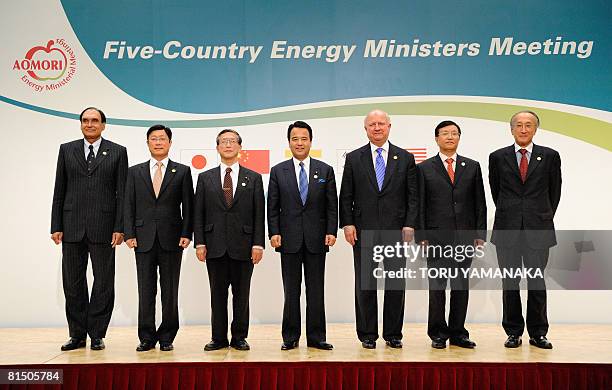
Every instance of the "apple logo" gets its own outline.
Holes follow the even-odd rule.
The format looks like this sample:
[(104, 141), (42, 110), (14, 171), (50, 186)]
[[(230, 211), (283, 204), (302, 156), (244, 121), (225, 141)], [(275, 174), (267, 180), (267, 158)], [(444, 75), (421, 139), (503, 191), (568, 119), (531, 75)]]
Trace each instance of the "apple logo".
[(30, 63), (30, 69), (26, 72), (32, 77), (41, 81), (52, 80), (56, 80), (62, 77), (66, 71), (67, 65), (67, 58), (63, 51), (57, 48), (53, 47), (54, 42), (53, 40), (49, 40), (46, 46), (36, 46), (32, 48), (26, 53), (25, 57)]

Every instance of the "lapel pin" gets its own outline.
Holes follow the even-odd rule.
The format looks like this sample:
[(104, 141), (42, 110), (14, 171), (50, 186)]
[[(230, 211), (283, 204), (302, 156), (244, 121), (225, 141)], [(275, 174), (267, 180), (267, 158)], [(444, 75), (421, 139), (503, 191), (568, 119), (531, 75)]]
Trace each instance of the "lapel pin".
[(319, 178), (317, 177), (319, 176), (315, 174), (313, 177), (315, 179)]
[(393, 157), (394, 160), (397, 160), (398, 158), (397, 154), (396, 156), (395, 154)]
[(103, 155), (107, 155), (107, 152), (105, 151), (102, 152)]
[(537, 159), (539, 161), (543, 160), (542, 159), (541, 156), (538, 156)]
[(172, 172), (175, 173), (176, 171), (176, 169), (172, 169)]
[(461, 162), (461, 166), (465, 166), (466, 165), (465, 162)]
[(247, 183), (243, 182), (240, 184), (244, 187), (247, 185), (245, 184)]

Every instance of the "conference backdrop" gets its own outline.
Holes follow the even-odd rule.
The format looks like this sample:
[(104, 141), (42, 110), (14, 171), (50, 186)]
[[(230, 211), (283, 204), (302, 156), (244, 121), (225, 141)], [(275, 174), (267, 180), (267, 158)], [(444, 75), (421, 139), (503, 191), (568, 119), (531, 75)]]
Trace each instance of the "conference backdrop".
[[(0, 295), (0, 326), (61, 326), (65, 323), (61, 279), (61, 249), (49, 239), (50, 212), (58, 145), (80, 137), (78, 115), (85, 106), (99, 106), (109, 117), (103, 136), (128, 147), (130, 166), (148, 159), (145, 130), (156, 122), (166, 124), (175, 131), (170, 158), (190, 166), (194, 176), (218, 164), (214, 137), (222, 128), (236, 128), (244, 139), (240, 162), (262, 174), (266, 188), (270, 167), (288, 157), (286, 127), (295, 120), (306, 120), (314, 129), (312, 155), (334, 166), (339, 187), (345, 154), (367, 142), (362, 120), (369, 110), (380, 107), (392, 116), (391, 142), (413, 153), (418, 162), (438, 153), (432, 130), (439, 121), (451, 118), (463, 127), (459, 153), (480, 161), (486, 180), (488, 153), (513, 142), (508, 122), (513, 112), (523, 109), (536, 110), (542, 121), (534, 142), (557, 149), (562, 157), (563, 193), (555, 221), (558, 230), (611, 230), (612, 103), (611, 6), (606, 0), (576, 1), (382, 1), (160, 1), (23, 1), (0, 4), (2, 47), (0, 68), (2, 136), (0, 204), (2, 208)], [(351, 250), (339, 231), (339, 240), (328, 255), (326, 279), (327, 317), (332, 322), (353, 322), (353, 263)], [(611, 291), (551, 290), (549, 308), (551, 322), (612, 322)], [(267, 247), (263, 262), (254, 269), (251, 298), (252, 323), (279, 323), (282, 311), (282, 287), (279, 255)], [(208, 275), (191, 248), (184, 253), (180, 295), (181, 321), (186, 324), (210, 323)], [(137, 297), (134, 256), (124, 245), (117, 249), (116, 305), (112, 325), (136, 325)], [(500, 291), (473, 291), (467, 320), (474, 322), (498, 322), (502, 316)], [(406, 321), (426, 321), (427, 291), (407, 291)], [(495, 209), (487, 187), (488, 224), (491, 229)]]

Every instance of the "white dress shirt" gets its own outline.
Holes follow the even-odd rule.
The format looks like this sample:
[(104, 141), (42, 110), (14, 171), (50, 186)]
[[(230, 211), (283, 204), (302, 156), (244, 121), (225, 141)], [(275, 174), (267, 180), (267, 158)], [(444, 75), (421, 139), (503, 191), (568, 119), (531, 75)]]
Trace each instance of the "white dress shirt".
[[(294, 157), (292, 159), (293, 161), (296, 177), (298, 184), (298, 192), (299, 190), (300, 173), (301, 169), (300, 164), (300, 160), (299, 160)], [(302, 161), (304, 164), (304, 168), (306, 175), (307, 183), (309, 183), (309, 175), (310, 157), (308, 156)]]
[[(515, 143), (514, 145), (515, 153), (517, 161), (518, 166), (520, 167), (520, 163), (522, 156), (522, 154), (518, 151), (524, 148), (522, 147)], [(530, 144), (525, 147), (523, 147), (527, 150), (526, 157), (529, 164), (533, 148), (533, 143), (531, 142)]]
[(446, 162), (446, 161), (448, 158), (452, 158), (453, 160), (452, 166), (453, 170), (453, 172), (456, 172), (457, 154), (455, 153), (451, 156), (450, 157), (445, 155), (441, 152), (437, 153), (442, 161), (443, 165), (445, 168), (446, 169), (448, 165)]
[[(155, 175), (155, 174), (157, 170), (157, 164), (158, 160), (151, 158), (149, 163), (151, 180), (153, 183)], [(167, 157), (162, 160), (161, 161), (162, 165), (161, 169), (162, 175), (162, 183), (168, 164), (169, 158)]]
[[(388, 155), (389, 147), (389, 142), (387, 141), (380, 147), (384, 150), (381, 152), (386, 168)], [(377, 149), (380, 148), (370, 142), (373, 164), (374, 170), (376, 170), (376, 159), (378, 155)]]
[(94, 154), (94, 158), (98, 156), (98, 152), (101, 142), (102, 138), (101, 137), (93, 143), (91, 145), (85, 138), (84, 141), (84, 147), (85, 159), (86, 161), (89, 154), (89, 146), (92, 145), (93, 147)]
[(236, 162), (230, 166), (226, 165), (222, 162), (220, 164), (220, 177), (222, 187), (223, 185), (227, 167), (232, 169), (230, 176), (232, 180), (232, 185), (233, 195), (235, 195), (238, 183), (239, 166), (239, 162)]

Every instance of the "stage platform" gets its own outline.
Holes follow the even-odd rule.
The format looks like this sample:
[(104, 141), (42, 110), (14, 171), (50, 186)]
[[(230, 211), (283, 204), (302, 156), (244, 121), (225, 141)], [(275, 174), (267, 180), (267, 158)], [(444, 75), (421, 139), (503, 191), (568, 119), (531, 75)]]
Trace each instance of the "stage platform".
[(180, 329), (172, 352), (162, 352), (158, 349), (141, 353), (134, 351), (138, 343), (136, 327), (112, 327), (105, 338), (106, 350), (92, 352), (89, 347), (71, 352), (61, 352), (59, 346), (67, 340), (66, 328), (40, 329), (0, 329), (0, 368), (59, 368), (64, 370), (64, 384), (66, 388), (98, 388), (111, 386), (117, 388), (255, 388), (294, 389), (368, 388), (377, 389), (396, 388), (469, 389), (478, 388), (531, 389), (581, 388), (588, 389), (612, 389), (612, 325), (552, 325), (548, 336), (555, 348), (551, 350), (542, 350), (529, 345), (527, 338), (518, 349), (503, 348), (505, 334), (499, 324), (468, 324), (468, 329), (477, 347), (471, 350), (450, 346), (443, 350), (431, 349), (425, 324), (406, 324), (404, 328), (404, 348), (399, 350), (388, 348), (380, 339), (375, 350), (364, 350), (356, 337), (353, 324), (328, 324), (328, 340), (335, 347), (333, 351), (322, 351), (306, 347), (304, 336), (298, 350), (280, 351), (281, 339), (279, 325), (252, 325), (248, 339), (252, 350), (244, 353), (230, 348), (206, 353), (203, 348), (211, 336), (210, 326), (185, 326)]

